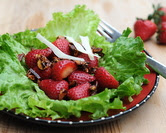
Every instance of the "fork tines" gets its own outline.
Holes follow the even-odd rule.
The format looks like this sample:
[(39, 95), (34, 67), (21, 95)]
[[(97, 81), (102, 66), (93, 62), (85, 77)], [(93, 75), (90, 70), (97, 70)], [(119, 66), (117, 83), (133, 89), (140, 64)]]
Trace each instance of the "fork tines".
[(101, 23), (100, 23), (97, 31), (101, 34), (100, 35), (104, 36), (108, 41), (113, 42), (122, 35), (121, 34), (121, 33), (113, 27), (106, 22), (102, 20), (101, 19)]

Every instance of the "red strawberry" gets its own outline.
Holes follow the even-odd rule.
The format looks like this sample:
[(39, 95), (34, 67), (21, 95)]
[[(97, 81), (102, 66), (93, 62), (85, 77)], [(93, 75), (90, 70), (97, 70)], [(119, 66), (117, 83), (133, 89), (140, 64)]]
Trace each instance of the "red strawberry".
[(85, 72), (81, 71), (74, 71), (74, 73), (73, 71), (69, 77), (68, 78), (69, 83), (70, 82), (74, 81), (78, 84), (82, 84), (88, 82), (93, 82), (95, 79), (95, 77)]
[(47, 57), (50, 55), (51, 55), (52, 51), (50, 48), (45, 48), (47, 49), (36, 49), (29, 52), (28, 53), (25, 57), (25, 61), (27, 66), (30, 68), (33, 68), (38, 65), (37, 64), (38, 55), (43, 55)]
[(83, 53), (77, 56), (81, 58), (82, 58), (87, 62), (90, 64), (87, 66), (91, 68), (98, 67), (98, 58), (96, 57), (94, 57), (94, 60), (90, 60), (89, 56), (87, 54), (83, 54)]
[(119, 86), (119, 82), (107, 71), (104, 67), (101, 67), (97, 68), (97, 69), (95, 73), (96, 80), (97, 80), (100, 87), (103, 88), (117, 88)]
[(159, 11), (163, 11), (164, 15), (161, 16), (161, 20), (162, 22), (166, 22), (166, 7), (162, 7), (157, 10)]
[(76, 100), (90, 96), (90, 92), (89, 87), (90, 89), (90, 85), (87, 81), (87, 83), (82, 84), (72, 88), (68, 90), (67, 96), (72, 100)]
[(60, 95), (66, 91), (68, 90), (68, 82), (64, 80), (60, 81), (55, 81), (51, 79), (47, 79), (45, 80), (41, 80), (43, 81), (39, 82), (39, 86), (46, 94), (49, 98), (54, 99), (60, 99), (61, 96)]
[(33, 69), (41, 78), (42, 79), (49, 79), (51, 76), (52, 70), (49, 66), (47, 69), (41, 70), (36, 66), (36, 67), (33, 68)]
[(166, 44), (166, 22), (162, 22), (161, 25), (161, 30), (160, 28), (158, 34), (157, 38), (158, 42), (162, 44)]
[(78, 68), (77, 67), (76, 63), (70, 60), (62, 60), (58, 62), (53, 65), (52, 70), (52, 78), (55, 80), (61, 80), (67, 77), (74, 71)]
[(154, 35), (157, 29), (157, 28), (156, 24), (149, 20), (142, 20), (140, 19), (136, 21), (134, 25), (135, 37), (140, 36), (143, 41), (145, 41), (149, 39), (152, 35)]
[(66, 54), (70, 55), (71, 53), (68, 40), (64, 39), (66, 38), (61, 36), (57, 38), (58, 39), (54, 41), (53, 44), (63, 52)]

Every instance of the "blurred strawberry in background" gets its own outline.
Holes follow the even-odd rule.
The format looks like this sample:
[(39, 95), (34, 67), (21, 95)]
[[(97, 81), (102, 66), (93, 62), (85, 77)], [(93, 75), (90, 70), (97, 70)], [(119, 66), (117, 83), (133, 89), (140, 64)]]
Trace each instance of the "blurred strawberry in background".
[(145, 41), (152, 37), (155, 33), (157, 29), (157, 28), (156, 24), (149, 20), (138, 19), (135, 23), (134, 25), (135, 37), (139, 36), (139, 38), (140, 36), (142, 40)]
[(135, 37), (140, 36), (143, 41), (145, 41), (149, 39), (156, 33), (157, 33), (157, 42), (161, 44), (166, 44), (166, 7), (164, 7), (159, 4), (158, 5), (154, 5), (152, 6), (154, 11), (153, 12), (153, 13), (148, 15), (147, 19), (143, 20), (144, 19), (139, 19), (135, 22), (134, 27)]
[(163, 23), (162, 21), (161, 26), (158, 30), (157, 41), (161, 44), (166, 44), (166, 21), (164, 22)]

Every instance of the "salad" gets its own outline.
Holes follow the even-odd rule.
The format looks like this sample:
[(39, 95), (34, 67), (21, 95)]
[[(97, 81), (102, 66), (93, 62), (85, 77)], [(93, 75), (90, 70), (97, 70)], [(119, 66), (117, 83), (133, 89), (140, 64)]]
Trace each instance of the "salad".
[[(0, 110), (6, 109), (15, 111), (18, 114), (23, 114), (35, 118), (50, 118), (54, 120), (62, 118), (66, 119), (72, 116), (79, 117), (81, 116), (82, 112), (89, 112), (92, 119), (97, 119), (108, 115), (108, 110), (120, 109), (125, 110), (125, 106), (123, 106), (123, 98), (128, 98), (131, 103), (132, 101), (132, 96), (140, 94), (142, 88), (142, 84), (146, 84), (149, 82), (144, 77), (144, 75), (149, 73), (149, 69), (145, 65), (146, 56), (143, 52), (143, 42), (139, 37), (133, 38), (128, 37), (131, 32), (132, 31), (128, 28), (124, 31), (121, 37), (117, 39), (114, 43), (110, 43), (96, 33), (99, 22), (99, 17), (92, 11), (86, 8), (86, 6), (77, 5), (72, 11), (66, 14), (60, 12), (56, 13), (53, 13), (53, 20), (50, 20), (45, 27), (40, 28), (36, 31), (28, 30), (11, 35), (7, 33), (0, 36), (0, 106)], [(72, 46), (67, 50), (59, 47), (60, 51), (66, 56), (58, 57), (57, 52), (58, 43), (62, 42)], [(111, 79), (113, 82), (113, 86), (103, 85), (103, 75), (111, 75)], [(54, 93), (54, 94), (47, 92), (49, 86), (53, 86), (51, 89), (58, 85), (59, 83), (60, 85), (59, 91)], [(61, 70), (60, 66), (68, 63), (68, 68), (61, 76)], [(74, 90), (78, 90), (80, 88), (85, 88), (85, 93), (77, 91), (73, 97)], [(81, 44), (84, 51), (81, 51), (81, 47), (77, 49), (75, 44)], [(77, 74), (81, 73), (85, 79), (83, 81)], [(74, 79), (79, 78), (79, 81)], [(89, 43), (90, 45), (84, 46)], [(33, 55), (39, 55), (37, 57)]]

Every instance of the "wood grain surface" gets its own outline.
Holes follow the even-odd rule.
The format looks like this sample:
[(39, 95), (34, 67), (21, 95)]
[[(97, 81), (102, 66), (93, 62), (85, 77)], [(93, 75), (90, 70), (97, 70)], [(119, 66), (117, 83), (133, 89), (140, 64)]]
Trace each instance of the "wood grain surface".
[[(22, 0), (0, 0), (0, 34), (9, 33), (14, 33), (28, 29), (32, 29), (42, 27), (50, 20), (53, 12), (67, 12), (73, 9), (75, 5), (80, 4), (86, 4), (88, 8), (93, 10), (103, 19), (107, 21), (115, 27), (120, 31), (122, 31), (128, 27), (133, 28), (133, 24), (137, 17), (146, 18), (148, 14), (152, 12), (152, 3), (156, 4), (160, 3), (164, 6), (166, 6), (166, 0), (85, 0)], [(166, 133), (166, 80), (161, 77), (160, 80), (159, 85), (155, 93), (148, 102), (130, 114), (116, 121), (100, 125), (93, 126), (89, 127), (71, 128), (65, 128), (49, 127), (41, 125), (37, 125), (27, 122), (22, 121), (13, 117), (7, 115), (3, 113), (0, 113), (0, 133), (61, 133), (65, 132), (72, 133)], [(162, 45), (156, 44), (155, 36), (150, 40), (145, 43), (145, 47), (148, 52), (156, 59), (166, 65), (166, 45)]]

